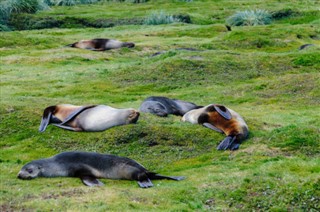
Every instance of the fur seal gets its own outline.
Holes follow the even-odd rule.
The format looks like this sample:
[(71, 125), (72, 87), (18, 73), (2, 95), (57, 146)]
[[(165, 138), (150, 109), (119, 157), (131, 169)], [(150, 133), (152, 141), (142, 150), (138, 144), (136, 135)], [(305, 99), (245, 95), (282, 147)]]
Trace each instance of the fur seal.
[(73, 131), (91, 131), (89, 132), (103, 131), (111, 127), (133, 123), (136, 123), (139, 117), (139, 112), (134, 109), (130, 108), (126, 109), (119, 109), (113, 108), (109, 106), (102, 105), (78, 106), (67, 104), (60, 104), (62, 105), (50, 106), (44, 110), (39, 130), (41, 132), (45, 131), (46, 127), (50, 124), (54, 125), (61, 128)]
[(303, 44), (305, 45), (301, 45), (299, 48), (299, 50), (307, 49), (308, 48), (312, 46), (314, 46), (314, 44)]
[(139, 111), (147, 113), (151, 113), (162, 117), (166, 117), (168, 114), (179, 115), (177, 116), (182, 116), (189, 111), (203, 106), (197, 106), (197, 105), (193, 103), (175, 99), (170, 99), (166, 97), (158, 96), (152, 96), (145, 99), (140, 106)]
[(144, 188), (153, 187), (151, 180), (156, 179), (182, 180), (185, 178), (181, 176), (165, 176), (149, 171), (140, 164), (129, 158), (106, 154), (102, 154), (91, 152), (64, 152), (49, 158), (32, 161), (23, 166), (18, 175), (18, 179), (31, 179), (39, 177), (79, 177), (86, 186), (100, 186), (104, 184), (96, 178), (116, 179), (133, 180), (137, 181), (140, 187)]
[(242, 141), (246, 139), (249, 133), (247, 124), (244, 120), (239, 114), (232, 110), (222, 105), (214, 104), (209, 105), (199, 109), (195, 109), (190, 111), (183, 116), (182, 121), (186, 121), (195, 124), (200, 124), (218, 132), (226, 134), (228, 136), (223, 140), (221, 142), (216, 149), (220, 150), (224, 150), (228, 149), (233, 150), (237, 150), (242, 142)]
[(120, 48), (123, 47), (132, 48), (136, 45), (134, 43), (130, 42), (122, 42), (117, 40), (111, 39), (107, 39), (95, 38), (97, 39), (87, 40), (82, 40), (78, 42), (71, 44), (70, 44), (66, 46), (77, 48), (86, 49), (96, 51), (103, 51), (107, 50)]

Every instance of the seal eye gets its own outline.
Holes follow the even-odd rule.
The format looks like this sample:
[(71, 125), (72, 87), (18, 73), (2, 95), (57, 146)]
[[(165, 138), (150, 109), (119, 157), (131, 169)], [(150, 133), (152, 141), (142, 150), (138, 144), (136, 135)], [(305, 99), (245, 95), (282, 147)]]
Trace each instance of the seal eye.
[(31, 174), (32, 172), (33, 174), (33, 170), (30, 168), (26, 169), (27, 172)]

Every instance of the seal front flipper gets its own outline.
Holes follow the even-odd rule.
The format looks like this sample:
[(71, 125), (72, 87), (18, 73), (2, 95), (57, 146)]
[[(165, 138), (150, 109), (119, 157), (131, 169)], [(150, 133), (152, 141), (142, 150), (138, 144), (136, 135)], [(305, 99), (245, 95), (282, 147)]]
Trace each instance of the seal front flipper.
[[(61, 124), (62, 125), (68, 122), (74, 118), (78, 115), (85, 110), (96, 106), (97, 105), (92, 105), (88, 106), (84, 106), (79, 108), (75, 110), (71, 113), (70, 114)], [(56, 126), (58, 126), (57, 124)]]
[(81, 179), (84, 184), (91, 187), (96, 186), (103, 186), (104, 184), (99, 180), (94, 177), (88, 176), (82, 176)]
[(137, 181), (139, 186), (142, 188), (146, 188), (153, 187), (153, 185), (150, 179), (148, 178), (145, 180), (141, 181)]
[[(219, 145), (218, 144), (217, 150), (225, 150), (230, 148), (233, 144), (236, 138), (236, 136), (227, 136), (224, 140), (223, 139)], [(234, 147), (236, 147), (235, 145)], [(239, 149), (239, 146), (238, 147)]]
[(224, 133), (222, 130), (209, 123), (203, 123), (203, 127), (204, 126), (210, 129), (211, 129), (220, 133)]
[(208, 111), (214, 111), (218, 112), (221, 116), (227, 120), (233, 119), (232, 118), (232, 116), (230, 112), (225, 106), (221, 105), (216, 105), (215, 104), (211, 105), (209, 108), (208, 106)]
[(67, 126), (60, 124), (53, 124), (53, 125), (58, 127), (64, 129), (72, 131), (74, 131), (79, 132), (84, 130), (81, 128), (75, 128), (68, 126)]

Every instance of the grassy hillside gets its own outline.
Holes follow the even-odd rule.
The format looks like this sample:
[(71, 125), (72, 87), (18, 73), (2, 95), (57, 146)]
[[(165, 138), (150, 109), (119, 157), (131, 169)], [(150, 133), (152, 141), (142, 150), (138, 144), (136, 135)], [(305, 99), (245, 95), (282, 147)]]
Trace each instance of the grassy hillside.
[[(0, 198), (1, 211), (127, 211), (131, 210), (148, 211), (191, 211), (195, 210), (238, 211), (258, 210), (267, 211), (317, 211), (320, 207), (320, 72), (320, 18), (317, 1), (262, 1), (198, 1), (186, 2), (177, 1), (151, 1), (141, 4), (106, 2), (90, 5), (79, 5), (71, 7), (56, 7), (34, 14), (19, 14), (21, 26), (34, 29), (33, 24), (43, 23), (46, 29), (0, 32), (1, 90), (0, 158), (1, 178)], [(152, 95), (160, 95), (189, 101), (202, 105), (213, 103), (223, 104), (241, 114), (249, 125), (250, 135), (237, 152), (217, 151), (216, 147), (225, 136), (203, 127), (181, 122), (180, 117), (172, 116), (165, 118), (156, 117), (150, 114), (141, 114), (137, 124), (115, 127), (103, 132), (91, 133), (78, 133), (66, 131), (50, 125), (44, 133), (38, 132), (42, 112), (47, 106), (65, 103), (78, 105), (104, 104), (119, 108), (133, 107), (138, 108), (143, 99)], [(29, 181), (18, 180), (16, 176), (21, 167), (27, 162), (71, 150), (92, 151), (129, 157), (136, 160), (149, 169), (167, 175), (182, 175), (188, 177), (183, 182), (153, 180), (155, 187), (148, 189), (140, 189), (135, 181), (103, 180), (105, 187), (93, 188), (85, 187), (78, 178), (40, 178)], [(225, 19), (239, 10), (263, 9), (280, 14), (270, 25), (233, 27), (229, 32), (225, 26)], [(78, 40), (93, 38), (112, 38), (136, 43), (136, 47), (99, 52), (63, 47)], [(190, 15), (192, 23), (176, 23), (164, 25), (141, 25), (141, 20), (153, 11), (161, 10), (174, 14)], [(93, 23), (101, 22), (107, 24), (112, 20), (113, 25), (101, 25), (94, 28), (78, 22), (84, 19)], [(47, 18), (61, 21), (60, 28), (51, 28)], [(302, 44), (314, 44), (306, 49), (298, 50)], [(281, 11), (289, 10), (294, 11), (289, 15), (282, 15)], [(180, 48), (193, 48), (197, 51), (190, 51)], [(152, 57), (157, 51), (162, 53)], [(29, 25), (24, 20), (31, 20)]]

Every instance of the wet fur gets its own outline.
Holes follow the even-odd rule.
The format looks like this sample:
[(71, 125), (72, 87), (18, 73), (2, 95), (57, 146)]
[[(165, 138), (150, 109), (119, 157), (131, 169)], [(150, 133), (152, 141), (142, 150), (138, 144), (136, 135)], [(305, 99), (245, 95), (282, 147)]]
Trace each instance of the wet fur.
[(123, 42), (116, 40), (111, 39), (107, 39), (95, 38), (97, 39), (87, 40), (82, 40), (78, 42), (71, 44), (70, 44), (66, 46), (77, 48), (86, 49), (96, 51), (103, 51), (107, 50), (120, 48), (123, 47), (132, 48), (136, 45), (134, 43), (128, 42)]
[(45, 109), (43, 113), (42, 119), (40, 124), (39, 131), (43, 133), (49, 124), (52, 124), (58, 127), (69, 130), (74, 131), (102, 131), (115, 126), (128, 124), (132, 123), (136, 123), (139, 117), (139, 112), (131, 108), (125, 109), (119, 109), (113, 108), (109, 106), (103, 105), (79, 106), (72, 105), (66, 104), (61, 105), (50, 106)]
[(98, 186), (104, 184), (97, 179), (99, 178), (116, 179), (129, 180), (134, 180), (138, 182), (139, 186), (145, 188), (154, 186), (150, 180), (157, 179), (182, 180), (185, 177), (173, 177), (160, 175), (149, 171), (132, 159), (106, 154), (102, 154), (91, 152), (65, 152), (46, 159), (36, 160), (24, 165), (18, 174), (18, 178), (23, 179), (31, 179), (39, 177), (77, 177), (81, 178), (84, 184), (90, 186)]
[(193, 103), (175, 99), (170, 99), (166, 97), (156, 96), (151, 96), (144, 100), (140, 106), (139, 111), (147, 113), (151, 113), (159, 116), (164, 117), (168, 116), (170, 114), (181, 116), (182, 116), (189, 111), (200, 107)]
[[(187, 113), (183, 116), (182, 121), (186, 121), (190, 122), (194, 124), (200, 124), (205, 126), (218, 132), (223, 133), (227, 136), (219, 145), (217, 149), (220, 150), (225, 150), (227, 149), (234, 150), (238, 149), (243, 140), (247, 138), (249, 132), (248, 130), (248, 126), (240, 115), (234, 111), (222, 105), (209, 105), (199, 109), (192, 110)], [(228, 115), (227, 112), (229, 112), (231, 116)], [(220, 111), (216, 109), (219, 107)]]

